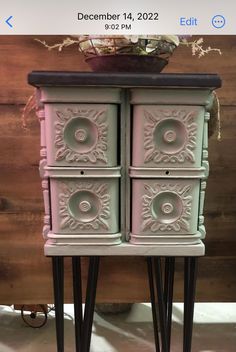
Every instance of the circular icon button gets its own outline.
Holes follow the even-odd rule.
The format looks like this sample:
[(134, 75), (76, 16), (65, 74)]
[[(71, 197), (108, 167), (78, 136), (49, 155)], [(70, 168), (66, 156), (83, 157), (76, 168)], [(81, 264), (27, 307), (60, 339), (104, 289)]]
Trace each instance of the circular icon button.
[(220, 15), (217, 15), (213, 17), (212, 20), (212, 24), (214, 28), (220, 29), (224, 27), (226, 23), (226, 20), (224, 16)]

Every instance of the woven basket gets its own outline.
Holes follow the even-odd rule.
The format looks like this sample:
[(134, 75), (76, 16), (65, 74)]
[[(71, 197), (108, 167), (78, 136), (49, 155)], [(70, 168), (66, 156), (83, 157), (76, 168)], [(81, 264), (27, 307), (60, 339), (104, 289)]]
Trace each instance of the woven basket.
[(104, 72), (154, 72), (158, 73), (162, 71), (164, 67), (168, 64), (168, 60), (177, 46), (173, 43), (171, 43), (164, 40), (152, 39), (148, 39), (141, 38), (134, 42), (131, 41), (121, 36), (85, 36), (79, 42), (79, 48), (85, 57), (86, 62), (89, 64), (93, 71)]

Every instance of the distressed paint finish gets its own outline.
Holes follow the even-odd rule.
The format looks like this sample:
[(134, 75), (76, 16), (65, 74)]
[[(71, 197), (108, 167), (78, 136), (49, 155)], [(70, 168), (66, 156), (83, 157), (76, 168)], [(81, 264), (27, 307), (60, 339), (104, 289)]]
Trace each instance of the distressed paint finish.
[[(171, 256), (182, 257), (186, 255), (193, 256), (203, 256), (205, 253), (205, 247), (201, 240), (197, 245), (193, 240), (192, 244), (181, 243), (177, 246), (167, 242), (154, 247), (152, 244), (147, 244), (136, 246), (135, 247), (130, 243), (123, 243), (118, 246), (94, 246), (90, 245), (86, 246), (75, 246), (71, 245), (68, 249), (68, 245), (55, 246), (53, 241), (49, 240), (44, 248), (44, 252), (46, 256), (64, 256), (68, 255), (68, 250), (71, 256), (75, 255), (80, 256), (84, 256), (85, 251), (88, 256), (92, 256), (96, 255), (101, 256), (141, 256), (145, 257), (152, 256)], [(135, 245), (135, 241), (133, 238), (134, 243)]]
[(69, 238), (71, 234), (77, 234), (78, 238), (82, 234), (113, 234), (119, 232), (119, 225), (118, 221), (119, 217), (119, 189), (118, 178), (108, 179), (110, 178), (87, 178), (79, 177), (75, 175), (73, 178), (55, 178), (51, 179), (51, 198), (52, 216), (53, 222), (52, 229), (55, 234), (67, 234)]
[(212, 94), (212, 89), (200, 88), (191, 88), (175, 87), (175, 90), (168, 87), (163, 87), (154, 89), (146, 88), (147, 89), (139, 88), (131, 89), (131, 96), (130, 100), (131, 104), (136, 105), (148, 104), (149, 105), (163, 105), (170, 106), (177, 105), (200, 106), (204, 106), (208, 108), (212, 107), (214, 97)]
[[(85, 245), (117, 245), (121, 243), (119, 208), (119, 183), (120, 171), (111, 167), (117, 166), (117, 137), (118, 121), (117, 104), (83, 104), (79, 102), (86, 102), (85, 95), (89, 103), (93, 99), (98, 103), (106, 102), (115, 103), (120, 101), (120, 89), (111, 90), (105, 89), (100, 90), (92, 89), (70, 89), (56, 90), (47, 88), (38, 90), (39, 104), (38, 115), (41, 127), (41, 149), (40, 174), (43, 179), (42, 183), (45, 209), (43, 237), (55, 244)], [(76, 98), (78, 103), (74, 103), (73, 93)], [(64, 101), (69, 103), (63, 104), (58, 102)], [(104, 173), (100, 169), (104, 167)]]
[(50, 206), (49, 185), (49, 180), (45, 175), (44, 168), (47, 164), (47, 148), (45, 133), (45, 112), (43, 106), (39, 103), (38, 105), (37, 114), (40, 124), (40, 155), (41, 159), (39, 165), (40, 177), (41, 175), (42, 181), (42, 187), (43, 193), (44, 207), (45, 213), (44, 220), (44, 224), (42, 232), (43, 237), (46, 241), (48, 238), (48, 233), (50, 232), (51, 226), (51, 217)]
[[(133, 128), (133, 153), (132, 166), (130, 170), (130, 175), (133, 180), (133, 198), (131, 243), (140, 245), (172, 243), (178, 244), (185, 243), (199, 243), (200, 239), (205, 237), (206, 233), (204, 223), (203, 211), (206, 183), (209, 172), (208, 155), (208, 121), (210, 116), (208, 112), (212, 105), (213, 95), (210, 90), (204, 89), (200, 90), (170, 89), (140, 89), (132, 89), (131, 100), (134, 105)], [(176, 190), (182, 188), (177, 184), (182, 184), (183, 195), (182, 200)], [(186, 196), (186, 190), (190, 191), (191, 195)], [(161, 179), (155, 179), (155, 173)], [(184, 204), (188, 204), (187, 208)]]
[[(98, 75), (96, 84), (92, 84), (93, 78), (89, 77), (91, 87), (81, 86), (78, 79), (78, 86), (66, 84), (62, 86), (58, 85), (53, 86), (50, 81), (50, 87), (40, 85), (40, 104), (42, 112), (41, 127), (43, 144), (41, 153), (42, 159), (40, 167), (44, 190), (46, 238), (48, 238), (51, 252), (51, 246), (68, 245), (68, 250), (79, 244), (84, 247), (99, 245), (100, 251), (111, 245), (118, 245), (128, 240), (134, 253), (141, 246), (191, 246), (200, 244), (205, 232), (203, 211), (206, 181), (209, 172), (207, 142), (209, 113), (213, 100), (212, 88), (193, 86), (164, 86), (150, 87), (135, 86), (109, 83), (109, 87), (100, 86), (101, 75)], [(126, 76), (122, 75), (115, 78), (123, 80)], [(182, 80), (179, 75), (176, 80)]]
[(206, 168), (208, 171), (206, 175), (206, 177), (201, 180), (200, 194), (199, 203), (199, 230), (201, 234), (202, 239), (204, 239), (206, 235), (206, 230), (204, 224), (204, 218), (203, 214), (204, 210), (204, 205), (206, 188), (207, 184), (206, 181), (209, 174), (208, 150), (208, 125), (210, 118), (210, 114), (207, 112), (205, 112), (204, 123), (203, 141), (202, 158), (202, 163)]
[(132, 226), (132, 233), (138, 235), (148, 235), (152, 237), (154, 243), (157, 236), (173, 235), (173, 241), (175, 235), (185, 235), (198, 233), (198, 213), (199, 191), (199, 180), (186, 179), (188, 180), (178, 179), (175, 180), (171, 179), (133, 179), (133, 203)]
[(121, 104), (121, 88), (103, 88), (98, 86), (94, 87), (79, 87), (81, 88), (76, 87), (66, 86), (62, 88), (56, 85), (52, 87), (43, 87), (41, 97), (41, 102), (45, 104), (48, 103), (67, 103), (65, 104), (76, 103), (111, 104)]
[(45, 104), (46, 126), (46, 138), (48, 149), (48, 165), (53, 166), (73, 166), (96, 167), (112, 167), (117, 165), (117, 105), (89, 104)]
[(136, 105), (134, 108), (133, 127), (134, 125), (133, 142), (133, 166), (140, 167), (201, 167), (202, 142), (204, 117), (204, 110), (202, 107), (176, 106), (162, 106)]
[(120, 168), (104, 168), (101, 174), (101, 168), (95, 169), (89, 168), (85, 169), (77, 168), (67, 168), (45, 167), (44, 172), (45, 177), (50, 179), (50, 202), (52, 229), (46, 237), (55, 245), (81, 245), (85, 246), (90, 245), (104, 246), (120, 244), (122, 235), (120, 231), (119, 214), (120, 210), (119, 203), (119, 190)]

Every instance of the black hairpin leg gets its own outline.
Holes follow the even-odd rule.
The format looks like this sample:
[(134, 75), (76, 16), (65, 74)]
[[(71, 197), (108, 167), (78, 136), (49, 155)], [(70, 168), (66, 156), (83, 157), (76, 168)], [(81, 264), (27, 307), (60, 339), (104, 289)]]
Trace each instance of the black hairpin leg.
[(73, 286), (74, 302), (74, 306), (75, 328), (75, 334), (76, 348), (76, 352), (82, 352), (82, 326), (83, 322), (82, 303), (82, 291), (81, 270), (81, 258), (79, 257), (72, 257), (73, 280)]
[(184, 287), (184, 331), (183, 352), (191, 352), (192, 335), (193, 325), (194, 306), (196, 286), (197, 272), (197, 257), (186, 257), (185, 260), (185, 277), (184, 282), (185, 280)]
[(164, 294), (164, 299), (166, 310), (166, 319), (167, 339), (167, 351), (170, 352), (171, 338), (172, 316), (173, 298), (174, 277), (175, 269), (175, 258), (173, 257), (167, 257), (165, 261), (165, 273)]
[(183, 337), (183, 351), (185, 351), (186, 341), (187, 334), (186, 330), (188, 326), (187, 325), (187, 318), (188, 314), (189, 304), (188, 300), (189, 300), (188, 294), (189, 290), (190, 270), (189, 262), (189, 258), (184, 258), (184, 318)]
[(64, 300), (64, 259), (65, 258), (56, 256), (52, 258), (53, 273), (54, 293), (55, 312), (56, 320), (56, 327), (57, 347), (57, 352), (64, 352), (64, 312), (63, 308)]
[(156, 286), (158, 299), (159, 315), (160, 328), (162, 345), (162, 352), (168, 352), (167, 332), (166, 327), (166, 314), (164, 298), (163, 289), (162, 279), (161, 264), (161, 259), (157, 257), (154, 258), (154, 259), (156, 275)]
[(155, 346), (156, 352), (160, 352), (160, 348), (158, 331), (158, 327), (157, 310), (156, 300), (155, 295), (154, 280), (153, 273), (152, 258), (148, 256), (147, 261), (147, 268), (148, 272), (149, 286), (151, 303), (153, 320), (154, 336), (155, 342)]
[(95, 303), (96, 292), (98, 276), (99, 268), (99, 258), (100, 257), (96, 256), (94, 257), (90, 257), (90, 258), (87, 287), (86, 294), (85, 311), (84, 316), (83, 329), (82, 348), (82, 352), (89, 352), (90, 348), (93, 319), (93, 318)]

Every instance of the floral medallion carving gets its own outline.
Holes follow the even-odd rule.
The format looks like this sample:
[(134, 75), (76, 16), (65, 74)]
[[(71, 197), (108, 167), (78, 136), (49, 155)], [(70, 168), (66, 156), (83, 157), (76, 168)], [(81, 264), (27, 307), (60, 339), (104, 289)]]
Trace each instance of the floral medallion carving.
[(182, 230), (189, 231), (190, 226), (189, 221), (191, 217), (192, 196), (190, 194), (192, 188), (190, 185), (170, 184), (159, 184), (157, 183), (153, 185), (144, 184), (145, 194), (142, 198), (142, 216), (143, 220), (142, 227), (142, 231), (149, 230), (152, 232), (163, 231), (173, 231), (178, 232)]
[(73, 231), (78, 229), (83, 231), (90, 230), (96, 230), (100, 229), (108, 230), (109, 226), (108, 221), (110, 217), (110, 196), (108, 192), (108, 185), (106, 184), (81, 182), (73, 182), (72, 181), (65, 183), (60, 182), (59, 204), (59, 212), (61, 219), (60, 225), (61, 229), (67, 228)]
[(101, 110), (95, 109), (81, 109), (77, 108), (73, 109), (68, 109), (61, 111), (56, 111), (57, 119), (55, 123), (55, 139), (54, 144), (56, 148), (56, 155), (55, 157), (56, 161), (66, 160), (68, 162), (86, 162), (94, 164), (98, 162), (101, 162), (105, 164), (108, 162), (106, 152), (108, 148), (108, 143), (107, 138), (108, 134), (107, 115), (106, 110), (102, 109)]
[(194, 122), (195, 120), (196, 113), (182, 110), (163, 110), (153, 111), (145, 110), (144, 113), (145, 118), (144, 133), (144, 147), (145, 151), (144, 158), (145, 163), (152, 161), (155, 163), (182, 163), (186, 161), (193, 163), (195, 162), (194, 149), (196, 148), (197, 130), (197, 124)]

